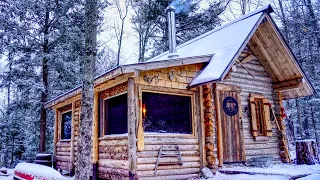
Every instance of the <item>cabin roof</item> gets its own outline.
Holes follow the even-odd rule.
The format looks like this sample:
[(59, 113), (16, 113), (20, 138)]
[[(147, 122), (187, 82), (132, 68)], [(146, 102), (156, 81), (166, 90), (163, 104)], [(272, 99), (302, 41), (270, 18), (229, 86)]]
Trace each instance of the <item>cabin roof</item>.
[[(179, 56), (175, 58), (168, 58), (169, 52), (165, 52), (145, 62), (131, 64), (121, 65), (95, 78), (95, 84), (99, 84), (110, 79), (122, 74), (132, 73), (136, 70), (147, 70), (207, 62), (209, 64), (193, 79), (189, 85), (191, 87), (212, 82), (222, 81), (238, 58), (242, 50), (248, 45), (259, 59), (272, 79), (273, 83), (280, 83), (298, 79), (304, 79), (303, 83), (297, 88), (293, 88), (282, 93), (284, 99), (313, 95), (315, 91), (311, 84), (308, 80), (289, 47), (282, 36), (269, 14), (273, 11), (272, 6), (268, 5), (243, 16), (222, 26), (216, 28), (182, 44), (177, 47), (177, 53)], [(80, 92), (82, 88), (78, 87), (47, 102), (45, 106), (50, 107), (57, 103), (62, 101), (75, 93), (74, 91)]]

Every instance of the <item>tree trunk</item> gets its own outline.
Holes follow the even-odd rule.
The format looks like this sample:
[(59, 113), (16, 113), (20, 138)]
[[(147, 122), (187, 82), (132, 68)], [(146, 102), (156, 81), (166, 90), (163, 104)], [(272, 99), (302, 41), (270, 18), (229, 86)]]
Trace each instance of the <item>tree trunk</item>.
[(82, 103), (80, 121), (80, 126), (79, 149), (78, 147), (79, 154), (78, 163), (76, 167), (75, 174), (75, 180), (89, 180), (90, 176), (91, 166), (92, 142), (92, 134), (93, 112), (94, 86), (93, 82), (94, 80), (95, 62), (96, 58), (97, 30), (97, 0), (86, 0), (85, 9), (85, 42), (86, 56), (83, 61), (82, 86)]
[(42, 60), (42, 81), (44, 88), (41, 95), (41, 106), (40, 125), (40, 138), (39, 151), (41, 152), (45, 152), (46, 150), (46, 146), (45, 148), (46, 142), (46, 118), (47, 114), (44, 105), (46, 103), (48, 94), (48, 60), (46, 56), (47, 56), (48, 52), (49, 24), (49, 10), (47, 6), (45, 14), (44, 34), (44, 41), (43, 48), (44, 56)]
[(311, 0), (306, 0), (305, 5), (307, 6), (309, 13), (309, 14), (311, 18), (310, 23), (313, 29), (314, 38), (316, 39), (318, 48), (320, 47), (320, 34), (318, 25), (317, 18), (315, 15), (315, 12), (314, 12)]
[(319, 146), (320, 148), (319, 143), (320, 143), (319, 139), (319, 135), (317, 131), (316, 120), (314, 116), (314, 112), (313, 109), (314, 109), (312, 105), (311, 106), (312, 120), (314, 130), (314, 134), (316, 139), (317, 155), (318, 160), (320, 160), (319, 157), (319, 148), (320, 150)]
[(297, 160), (297, 164), (305, 164), (312, 165), (317, 163), (318, 162), (317, 153), (317, 148), (315, 140), (303, 140), (299, 141), (296, 141), (296, 148)]
[(285, 37), (287, 42), (289, 41), (289, 36), (288, 32), (287, 19), (285, 15), (283, 7), (282, 0), (278, 0), (279, 8), (280, 6), (280, 11), (282, 16), (281, 19), (283, 24)]
[(303, 120), (302, 122), (301, 112), (300, 103), (298, 99), (295, 99), (296, 105), (297, 115), (297, 119), (299, 127), (299, 132), (298, 134), (300, 135), (300, 139), (304, 139), (305, 138), (303, 126)]

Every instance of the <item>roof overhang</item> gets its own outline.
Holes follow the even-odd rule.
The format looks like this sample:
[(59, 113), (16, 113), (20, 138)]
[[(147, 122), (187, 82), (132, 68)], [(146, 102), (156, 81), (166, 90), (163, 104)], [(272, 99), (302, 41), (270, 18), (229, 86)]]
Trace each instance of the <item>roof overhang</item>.
[[(212, 56), (212, 54), (208, 54), (210, 55), (197, 56), (184, 58), (179, 58), (169, 59), (161, 61), (142, 62), (133, 64), (122, 65), (108, 71), (96, 77), (94, 81), (94, 86), (97, 86), (107, 81), (115, 78), (121, 75), (133, 73), (138, 70), (139, 71), (144, 71), (163, 68), (179, 66), (188, 65), (192, 64), (205, 63), (209, 62)], [(49, 108), (59, 103), (77, 95), (81, 93), (82, 89), (81, 86), (79, 86), (57, 97), (52, 99), (45, 104), (45, 108)]]

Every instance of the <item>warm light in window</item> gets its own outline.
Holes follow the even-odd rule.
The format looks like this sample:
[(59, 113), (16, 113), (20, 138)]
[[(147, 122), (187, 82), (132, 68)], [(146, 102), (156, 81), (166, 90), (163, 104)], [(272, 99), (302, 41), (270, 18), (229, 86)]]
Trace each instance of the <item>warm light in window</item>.
[(145, 119), (146, 117), (146, 111), (147, 113), (145, 102), (142, 106), (142, 118)]

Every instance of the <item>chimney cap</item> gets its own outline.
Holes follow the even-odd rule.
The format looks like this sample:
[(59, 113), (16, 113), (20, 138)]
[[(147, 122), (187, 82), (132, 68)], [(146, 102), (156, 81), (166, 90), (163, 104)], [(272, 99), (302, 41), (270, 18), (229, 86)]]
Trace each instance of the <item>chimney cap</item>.
[(166, 7), (165, 12), (170, 11), (175, 11), (176, 9), (174, 6), (170, 5)]

